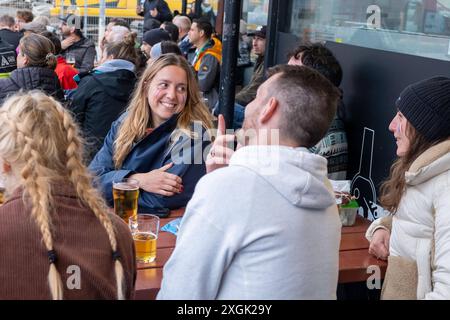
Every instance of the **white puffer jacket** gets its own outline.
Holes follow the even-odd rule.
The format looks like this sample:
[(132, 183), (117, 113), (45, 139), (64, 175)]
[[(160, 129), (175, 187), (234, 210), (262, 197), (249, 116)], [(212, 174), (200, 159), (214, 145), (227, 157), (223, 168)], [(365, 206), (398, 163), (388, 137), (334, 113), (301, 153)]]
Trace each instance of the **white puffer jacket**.
[[(406, 191), (392, 220), (392, 226), (390, 242), (390, 256), (405, 258), (417, 262), (417, 299), (450, 299), (450, 139), (427, 150), (415, 161), (405, 175), (407, 186)], [(373, 222), (366, 235), (370, 241), (375, 230), (386, 224), (386, 219), (382, 218)], [(396, 270), (393, 274), (401, 272), (401, 270)], [(402, 274), (398, 274), (399, 279)]]

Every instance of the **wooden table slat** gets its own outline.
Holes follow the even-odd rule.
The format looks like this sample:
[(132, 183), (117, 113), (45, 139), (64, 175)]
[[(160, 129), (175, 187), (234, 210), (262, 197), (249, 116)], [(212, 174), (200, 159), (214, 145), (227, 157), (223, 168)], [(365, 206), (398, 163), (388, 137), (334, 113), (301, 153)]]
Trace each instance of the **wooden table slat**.
[(380, 275), (383, 279), (386, 269), (387, 265), (386, 261), (379, 260), (374, 257), (368, 253), (367, 249), (359, 249), (361, 250), (340, 251), (339, 256), (339, 283), (363, 282), (367, 280), (373, 273), (367, 273), (368, 266), (379, 266), (381, 273)]
[(362, 249), (368, 249), (369, 247), (369, 241), (365, 238), (365, 234), (363, 233), (347, 233), (341, 235), (340, 250), (341, 251), (353, 250)]
[(365, 233), (368, 228), (369, 227), (371, 222), (364, 218), (360, 216), (357, 216), (356, 219), (355, 223), (353, 226), (347, 227), (342, 227), (342, 234), (353, 233)]

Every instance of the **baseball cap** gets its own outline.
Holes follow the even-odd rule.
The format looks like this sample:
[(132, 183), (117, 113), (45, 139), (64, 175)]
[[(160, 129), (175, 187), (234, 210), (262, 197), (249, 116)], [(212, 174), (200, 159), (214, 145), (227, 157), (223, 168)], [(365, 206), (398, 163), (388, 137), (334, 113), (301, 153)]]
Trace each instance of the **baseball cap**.
[(266, 33), (267, 27), (265, 26), (260, 26), (253, 32), (251, 32), (247, 35), (252, 36), (253, 36), (261, 38), (266, 39)]

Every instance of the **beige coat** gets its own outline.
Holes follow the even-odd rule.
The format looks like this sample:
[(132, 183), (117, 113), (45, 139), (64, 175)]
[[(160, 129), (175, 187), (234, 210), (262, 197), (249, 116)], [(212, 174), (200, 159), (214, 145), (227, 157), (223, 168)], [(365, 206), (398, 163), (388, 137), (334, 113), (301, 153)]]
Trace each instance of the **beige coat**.
[(392, 226), (390, 242), (390, 255), (381, 299), (450, 299), (450, 139), (427, 150), (414, 162), (405, 174), (407, 186), (397, 212), (392, 218), (386, 217), (374, 221), (366, 233), (366, 237), (370, 241), (375, 230), (379, 228), (391, 229), (389, 225), (392, 219)]

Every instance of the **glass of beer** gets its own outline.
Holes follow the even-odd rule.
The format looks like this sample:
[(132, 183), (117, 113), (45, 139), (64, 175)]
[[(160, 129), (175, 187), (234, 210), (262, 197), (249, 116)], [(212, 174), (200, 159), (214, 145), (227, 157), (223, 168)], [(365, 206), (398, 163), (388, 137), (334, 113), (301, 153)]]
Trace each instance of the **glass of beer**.
[(121, 180), (113, 182), (113, 189), (114, 209), (115, 213), (123, 219), (127, 224), (130, 217), (137, 215), (138, 204), (139, 190), (139, 184), (137, 180), (133, 179), (126, 178)]
[(76, 62), (75, 55), (73, 54), (70, 53), (66, 54), (66, 62), (73, 67), (74, 67)]
[(136, 261), (143, 263), (149, 263), (153, 262), (156, 258), (157, 242), (160, 220), (158, 216), (149, 214), (138, 214), (140, 215), (129, 217), (129, 225), (134, 241), (136, 253)]

